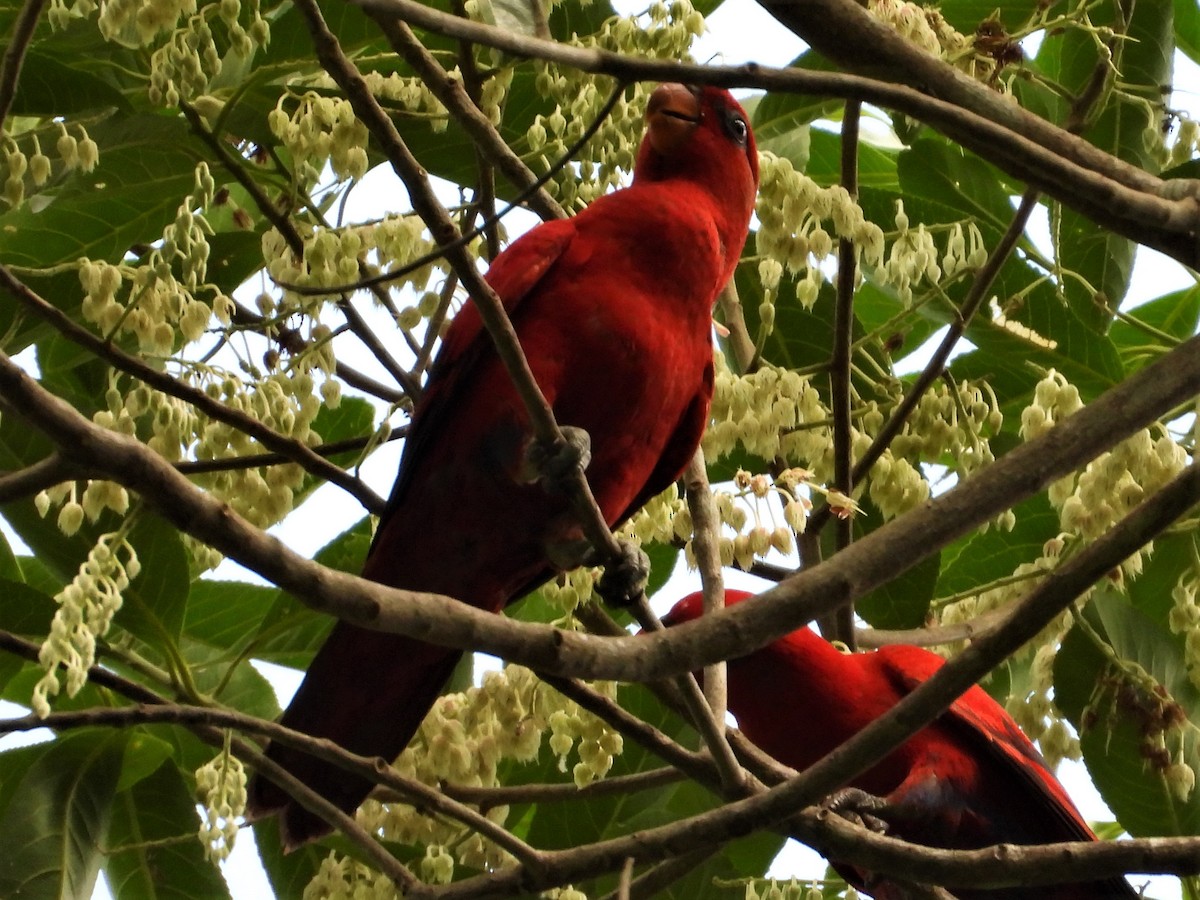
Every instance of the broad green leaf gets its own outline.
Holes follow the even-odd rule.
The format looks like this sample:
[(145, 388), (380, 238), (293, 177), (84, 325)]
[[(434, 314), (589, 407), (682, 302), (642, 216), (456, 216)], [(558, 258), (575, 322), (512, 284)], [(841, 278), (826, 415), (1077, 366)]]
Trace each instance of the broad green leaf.
[[(1074, 313), (1097, 330), (1104, 330), (1111, 317), (1095, 295), (1114, 308), (1120, 304), (1128, 287), (1135, 248), (1134, 242), (1106, 231), (1065, 207), (1051, 228), (1062, 269), (1079, 277), (1064, 277), (1063, 288)], [(1157, 96), (1161, 85), (1169, 81), (1172, 49), (1172, 0), (1150, 0), (1116, 11), (1117, 2), (1103, 2), (1088, 11), (1091, 23), (1121, 31), (1120, 21), (1128, 18), (1128, 33), (1118, 39), (1111, 64), (1118, 69), (1121, 92)], [(1151, 168), (1153, 164), (1143, 136), (1146, 129), (1158, 126), (1148, 118), (1146, 106), (1128, 100), (1118, 93), (1103, 96), (1104, 109), (1096, 111), (1081, 134), (1100, 148), (1141, 168)], [(1060, 34), (1046, 37), (1039, 59), (1049, 76), (1072, 92), (1081, 93), (1099, 67), (1111, 65), (1100, 57), (1094, 36), (1077, 29), (1067, 29)]]
[[(100, 161), (92, 173), (75, 172), (46, 208), (35, 212), (31, 203), (0, 214), (0, 255), (10, 266), (48, 267), (74, 261), (83, 256), (116, 262), (135, 244), (160, 240), (164, 226), (173, 220), (184, 197), (193, 189), (195, 163), (208, 156), (181, 118), (157, 115), (137, 115), (101, 123), (88, 130), (100, 149)], [(62, 298), (50, 297), (52, 301), (62, 305)]]
[(43, 637), (48, 633), (57, 606), (52, 597), (22, 582), (2, 579), (0, 585), (0, 629), (20, 635)]
[[(113, 107), (129, 111), (129, 102), (121, 92), (101, 78), (91, 77), (83, 71), (69, 64), (68, 59), (51, 56), (32, 48), (25, 56), (20, 72), (20, 81), (11, 112), (23, 116), (69, 116), (76, 113)], [(45, 152), (53, 140), (44, 135), (41, 140)]]
[[(1146, 725), (1139, 711), (1155, 705), (1146, 698), (1130, 697), (1128, 702), (1114, 704), (1110, 693), (1095, 707), (1096, 721), (1081, 731), (1081, 746), (1087, 768), (1098, 789), (1125, 829), (1135, 837), (1193, 835), (1200, 829), (1200, 796), (1195, 792), (1184, 802), (1168, 789), (1162, 776), (1146, 765), (1140, 746)], [(1182, 639), (1128, 604), (1124, 598), (1110, 590), (1100, 590), (1093, 599), (1088, 612), (1089, 620), (1105, 634), (1119, 656), (1136, 664), (1162, 684), (1192, 722), (1200, 721), (1200, 694), (1187, 678)], [(1093, 702), (1097, 686), (1110, 675), (1104, 656), (1076, 625), (1068, 635), (1056, 658), (1054, 672), (1056, 704), (1078, 728), (1084, 711)], [(1192, 730), (1183, 741), (1183, 761), (1194, 768), (1200, 766), (1200, 748)], [(1173, 753), (1180, 749), (1173, 738), (1170, 745)]]
[(151, 645), (160, 643), (164, 637), (177, 641), (181, 634), (190, 586), (189, 557), (179, 533), (156, 516), (144, 512), (128, 537), (141, 562), (141, 572), (123, 593), (124, 603), (116, 619), (117, 623)]
[(6, 535), (0, 532), (0, 578), (15, 581), (24, 581), (18, 559), (14, 553)]
[[(252, 647), (253, 655), (257, 658), (300, 668), (306, 667), (314, 654), (324, 641), (334, 623), (331, 617), (314, 612), (288, 593), (279, 591), (258, 627)], [(357, 573), (361, 568), (371, 541), (371, 522), (365, 518), (324, 546), (313, 558), (319, 563), (339, 570)]]
[[(774, 149), (769, 145), (810, 124), (816, 120), (839, 114), (844, 104), (842, 100), (803, 94), (778, 92), (765, 94), (752, 108), (746, 107), (751, 116), (751, 123), (760, 149)], [(821, 55), (810, 50), (797, 57), (786, 67), (813, 72), (836, 72), (841, 71)], [(802, 170), (803, 166), (793, 158), (796, 167)]]
[(230, 654), (191, 642), (185, 638), (180, 647), (190, 667), (192, 676), (199, 691), (238, 711), (270, 720), (275, 718), (280, 712), (274, 689), (264, 676), (246, 660), (241, 660), (230, 672), (229, 665), (235, 661)]
[(188, 637), (216, 648), (230, 650), (244, 645), (280, 594), (276, 588), (236, 581), (224, 581), (201, 579), (193, 583), (188, 599), (183, 631)]
[(168, 763), (159, 766), (147, 777), (117, 794), (114, 804), (108, 857), (105, 867), (106, 877), (115, 900), (189, 900), (200, 897), (217, 899), (230, 896), (229, 889), (216, 866), (204, 857), (202, 846), (196, 834), (199, 822), (189, 787), (174, 765)]
[(943, 564), (937, 586), (938, 597), (944, 598), (981, 588), (997, 580), (1010, 577), (1020, 564), (1033, 561), (1041, 556), (1045, 542), (1060, 532), (1059, 517), (1042, 493), (1014, 507), (1016, 522), (1012, 531), (1004, 531), (994, 526), (985, 532), (975, 534), (951, 546), (943, 555)]
[(1200, 6), (1193, 0), (1174, 0), (1174, 17), (1176, 49), (1182, 52), (1194, 62), (1200, 64)]
[(1115, 321), (1109, 333), (1110, 338), (1117, 349), (1127, 370), (1131, 372), (1139, 369), (1176, 344), (1192, 336), (1200, 326), (1200, 287), (1193, 286), (1183, 290), (1170, 293), (1125, 311), (1125, 315)]
[(919, 562), (897, 577), (858, 599), (855, 604), (855, 612), (874, 628), (889, 629), (919, 628), (925, 624), (930, 604), (940, 571), (940, 554), (933, 554)]
[[(858, 177), (860, 189), (875, 189), (895, 192), (898, 188), (897, 150), (878, 147), (869, 143), (861, 142), (858, 151)], [(819, 184), (826, 187), (841, 182), (840, 135), (821, 129), (810, 129), (809, 155), (805, 173)], [(875, 220), (886, 230), (891, 228), (890, 219), (886, 218)]]
[(10, 800), (0, 814), (0, 845), (6, 849), (0, 860), (0, 897), (89, 897), (104, 859), (103, 848), (107, 847), (114, 795), (127, 737), (122, 731), (86, 729), (60, 736), (56, 741), (33, 748), (40, 751), (35, 762), (20, 774)]
[(283, 853), (277, 817), (270, 817), (253, 824), (254, 835), (260, 858), (275, 896), (284, 900), (303, 897), (305, 888), (316, 874), (329, 851), (326, 847), (309, 844), (289, 854)]
[(151, 726), (130, 728), (124, 754), (121, 776), (117, 785), (117, 791), (124, 792), (131, 790), (155, 773), (173, 754), (173, 744), (155, 735)]

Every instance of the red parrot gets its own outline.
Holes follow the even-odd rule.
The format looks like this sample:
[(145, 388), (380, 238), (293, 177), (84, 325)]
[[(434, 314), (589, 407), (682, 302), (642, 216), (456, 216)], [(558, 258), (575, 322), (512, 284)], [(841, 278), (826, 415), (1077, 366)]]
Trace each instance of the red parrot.
[[(883, 820), (889, 835), (929, 846), (951, 849), (974, 849), (1001, 843), (1036, 844), (1097, 839), (1043, 759), (1006, 711), (979, 686), (973, 686), (936, 720), (852, 782), (852, 790), (834, 795), (833, 808), (843, 805)], [(743, 733), (768, 754), (799, 771), (808, 768), (887, 711), (945, 664), (942, 657), (916, 646), (896, 645), (865, 653), (843, 654), (808, 628), (802, 628), (749, 655), (728, 662), (728, 705)], [(1074, 900), (1139, 897), (1124, 878), (1115, 877), (1096, 882), (989, 890), (952, 889), (960, 900)], [(834, 866), (850, 883), (882, 900), (896, 900), (905, 896), (897, 886), (843, 863)], [(696, 592), (679, 601), (662, 621), (669, 626), (703, 615), (703, 596)], [(753, 597), (744, 591), (726, 591), (727, 606)]]
[[(745, 112), (727, 91), (664, 83), (653, 92), (631, 186), (602, 197), (571, 219), (541, 223), (496, 257), (486, 277), (510, 315), (535, 378), (561, 425), (582, 429), (590, 436), (589, 482), (607, 523), (616, 525), (677, 479), (692, 456), (706, 424), (713, 385), (712, 309), (718, 293), (732, 276), (747, 236), (758, 182), (757, 152)], [(367, 558), (362, 577), (409, 590), (438, 592), (495, 613), (546, 581), (583, 536), (565, 499), (523, 476), (532, 442), (527, 414), (472, 302), (451, 323), (416, 409), (393, 491)], [(393, 759), (406, 747), (462, 655), (459, 651), (339, 622), (314, 659), (282, 723), (360, 754)], [(307, 755), (273, 743), (267, 755), (345, 811), (353, 812), (372, 785)], [(261, 776), (251, 784), (249, 814), (254, 818), (280, 811), (282, 840), (289, 849), (328, 833), (330, 828)]]

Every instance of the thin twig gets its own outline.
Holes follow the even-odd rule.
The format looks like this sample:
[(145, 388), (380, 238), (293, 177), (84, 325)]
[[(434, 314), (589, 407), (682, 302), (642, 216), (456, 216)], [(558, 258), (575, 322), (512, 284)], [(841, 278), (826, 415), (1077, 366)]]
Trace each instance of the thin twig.
[(48, 0), (26, 0), (13, 24), (0, 66), (0, 129), (3, 129), (15, 98), (21, 71), (26, 54), (32, 42), (39, 18)]
[[(857, 250), (853, 239), (841, 236), (838, 243), (838, 262), (833, 343), (829, 368), (834, 459), (834, 486), (849, 498), (853, 490), (852, 478), (853, 448), (851, 414), (851, 352), (854, 320), (853, 309), (854, 295), (857, 278)], [(841, 137), (841, 183), (852, 198), (857, 202), (858, 188), (858, 141), (861, 104), (855, 100), (845, 104)], [(849, 604), (834, 613), (836, 638), (855, 650), (854, 605)], [(848, 518), (838, 518), (835, 529), (835, 545), (841, 551), (852, 541), (852, 521)], [(809, 527), (814, 533), (820, 530), (811, 523)]]
[[(392, 47), (414, 70), (428, 88), (456, 119), (470, 138), (473, 144), (505, 177), (520, 192), (528, 191), (537, 184), (537, 177), (511, 148), (482, 111), (473, 103), (460, 82), (452, 78), (404, 22), (390, 17), (375, 15), (375, 20)], [(527, 203), (545, 220), (566, 218), (566, 212), (544, 187), (539, 186), (528, 195)]]
[[(704, 598), (704, 610), (706, 614), (724, 607), (724, 585), (719, 548), (720, 519), (709, 484), (703, 449), (698, 447), (683, 476), (687, 504), (693, 525), (692, 552), (700, 575)], [(724, 723), (727, 703), (726, 665), (722, 662), (704, 669), (704, 693), (714, 722)]]

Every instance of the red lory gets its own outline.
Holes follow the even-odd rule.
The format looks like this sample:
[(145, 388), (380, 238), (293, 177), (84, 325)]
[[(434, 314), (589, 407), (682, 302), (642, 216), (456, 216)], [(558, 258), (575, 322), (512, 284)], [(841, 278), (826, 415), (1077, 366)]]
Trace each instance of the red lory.
[[(936, 720), (853, 781), (850, 790), (833, 801), (881, 819), (888, 834), (915, 843), (947, 849), (973, 849), (1004, 843), (1031, 845), (1097, 839), (1037, 750), (1005, 710), (979, 686), (973, 686)], [(743, 733), (768, 754), (799, 771), (809, 767), (886, 712), (942, 666), (944, 659), (917, 646), (895, 645), (864, 653), (843, 654), (808, 628), (802, 628), (749, 655), (728, 661), (728, 705)], [(1093, 882), (989, 890), (956, 888), (951, 891), (962, 900), (1071, 900), (1138, 897), (1126, 880), (1116, 877)], [(850, 883), (881, 900), (897, 900), (905, 896), (897, 886), (854, 867), (836, 862), (835, 867)], [(703, 596), (696, 592), (679, 601), (663, 620), (668, 627), (703, 615)], [(727, 606), (749, 600), (751, 593), (726, 591)]]
[[(540, 224), (497, 256), (486, 276), (511, 318), (533, 373), (560, 425), (582, 429), (591, 437), (587, 477), (606, 522), (615, 526), (678, 478), (695, 451), (707, 421), (713, 384), (712, 309), (718, 293), (732, 276), (747, 235), (758, 182), (757, 152), (745, 112), (726, 90), (663, 83), (650, 96), (632, 185), (598, 199), (573, 218)], [(413, 418), (393, 491), (366, 561), (362, 577), (405, 589), (440, 593), (496, 613), (552, 576), (567, 549), (579, 545), (582, 534), (566, 498), (528, 477), (532, 438), (526, 412), (472, 302), (452, 320)], [(393, 759), (404, 749), (445, 684), (462, 653), (401, 636), (373, 632), (340, 622), (320, 649), (281, 722), (364, 755)], [(354, 811), (372, 785), (305, 754), (273, 743), (267, 755), (343, 810)], [(329, 832), (328, 825), (260, 776), (250, 785), (250, 816), (280, 812), (282, 840), (289, 849)]]

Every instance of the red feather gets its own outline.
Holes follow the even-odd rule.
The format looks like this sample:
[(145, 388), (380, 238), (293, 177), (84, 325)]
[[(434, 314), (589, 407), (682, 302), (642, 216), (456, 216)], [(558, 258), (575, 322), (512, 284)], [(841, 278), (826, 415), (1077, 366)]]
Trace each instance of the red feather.
[[(972, 686), (943, 715), (852, 782), (853, 786), (887, 801), (888, 809), (878, 815), (888, 823), (890, 835), (935, 847), (970, 850), (999, 843), (1036, 844), (1097, 839), (1039, 753), (1008, 714), (980, 686)], [(890, 709), (944, 664), (942, 657), (915, 646), (892, 646), (874, 652), (843, 654), (806, 627), (796, 631), (751, 654), (728, 662), (728, 704), (744, 734), (770, 755), (799, 771), (809, 767)], [(1002, 890), (954, 889), (961, 900), (1083, 900), (1087, 898), (1133, 898), (1137, 895), (1123, 878), (1097, 882)], [(899, 889), (850, 866), (836, 865), (847, 880), (878, 898), (900, 897)], [(679, 601), (663, 621), (669, 625), (698, 618), (703, 612), (703, 596), (697, 592)], [(726, 591), (726, 603), (732, 605), (753, 597), (742, 591)]]
[[(572, 219), (540, 225), (496, 258), (487, 276), (511, 317), (535, 378), (560, 423), (588, 431), (593, 457), (586, 473), (606, 521), (616, 525), (679, 476), (700, 440), (712, 391), (711, 309), (719, 291), (732, 275), (747, 234), (757, 183), (757, 156), (743, 110), (724, 90), (665, 85), (654, 92), (632, 186), (604, 197)], [(527, 415), (474, 306), (468, 303), (451, 324), (414, 417), (396, 483), (362, 575), (405, 589), (439, 592), (495, 613), (551, 576), (555, 547), (581, 537), (565, 499), (518, 479), (530, 440)], [(393, 759), (409, 742), (461, 654), (405, 637), (374, 633), (340, 622), (319, 652), (282, 723), (333, 741), (359, 754)], [(371, 786), (305, 754), (272, 744), (268, 755), (342, 809), (352, 812)], [(330, 831), (327, 825), (262, 777), (250, 789), (251, 816), (281, 811), (284, 844), (291, 848)]]

